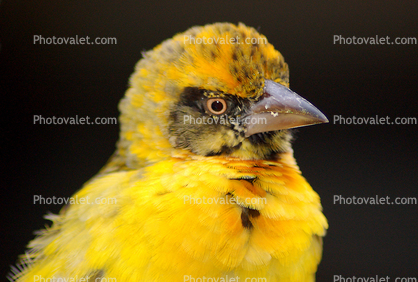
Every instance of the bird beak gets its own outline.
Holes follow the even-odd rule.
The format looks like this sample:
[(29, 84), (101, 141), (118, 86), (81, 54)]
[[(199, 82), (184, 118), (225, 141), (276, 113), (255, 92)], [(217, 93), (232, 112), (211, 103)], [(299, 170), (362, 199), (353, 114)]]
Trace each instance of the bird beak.
[(309, 102), (305, 99), (286, 87), (270, 80), (265, 80), (264, 94), (260, 98), (258, 102), (251, 107), (245, 119), (246, 129), (245, 137), (248, 137), (254, 134), (264, 132), (293, 128), (329, 122), (325, 115)]

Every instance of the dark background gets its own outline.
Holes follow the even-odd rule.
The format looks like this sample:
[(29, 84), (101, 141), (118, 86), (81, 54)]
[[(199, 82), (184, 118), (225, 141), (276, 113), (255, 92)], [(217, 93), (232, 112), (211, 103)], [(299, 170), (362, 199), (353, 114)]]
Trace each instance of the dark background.
[[(333, 45), (333, 35), (362, 36), (418, 37), (418, 1), (412, 1), (280, 1), (153, 1), (149, 3), (138, 1), (13, 1), (2, 1), (0, 7), (2, 128), (1, 149), (2, 171), (2, 228), (1, 270), (0, 277), (4, 277), (33, 236), (33, 231), (41, 228), (48, 222), (41, 217), (49, 211), (56, 213), (62, 208), (57, 205), (33, 205), (33, 195), (69, 197), (102, 167), (113, 151), (118, 135), (118, 125), (33, 125), (33, 115), (69, 117), (118, 117), (117, 105), (127, 87), (128, 79), (143, 50), (149, 50), (164, 40), (192, 26), (222, 21), (241, 22), (259, 29), (284, 56), (290, 67), (291, 88), (309, 100), (328, 116), (330, 124), (299, 129), (294, 145), (295, 155), (304, 175), (321, 197), (330, 228), (324, 242), (324, 256), (317, 275), (319, 281), (332, 281), (333, 275), (351, 276), (390, 276), (392, 282), (398, 277), (418, 276), (418, 205), (338, 205), (333, 203), (334, 195), (365, 197), (417, 197), (418, 164), (417, 125), (341, 125), (332, 123), (334, 115), (366, 117), (417, 117), (418, 45)], [(65, 37), (69, 36), (116, 37), (118, 45), (33, 45), (33, 35)]]

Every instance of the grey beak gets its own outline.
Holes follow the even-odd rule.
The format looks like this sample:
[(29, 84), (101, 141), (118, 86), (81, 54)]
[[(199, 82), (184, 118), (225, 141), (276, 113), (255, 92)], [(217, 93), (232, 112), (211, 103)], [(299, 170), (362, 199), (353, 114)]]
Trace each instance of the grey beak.
[(247, 130), (245, 136), (247, 137), (257, 133), (293, 128), (329, 122), (325, 115), (308, 101), (286, 87), (270, 80), (265, 80), (264, 94), (261, 97), (259, 101), (250, 108), (249, 115), (245, 118), (246, 130)]

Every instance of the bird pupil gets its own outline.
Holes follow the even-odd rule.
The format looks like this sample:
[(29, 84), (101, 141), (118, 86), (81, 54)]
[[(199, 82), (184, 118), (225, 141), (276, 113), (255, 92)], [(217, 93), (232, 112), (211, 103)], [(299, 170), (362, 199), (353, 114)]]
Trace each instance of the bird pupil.
[(221, 111), (223, 108), (223, 104), (219, 101), (214, 101), (211, 106), (212, 110), (216, 111), (217, 112)]

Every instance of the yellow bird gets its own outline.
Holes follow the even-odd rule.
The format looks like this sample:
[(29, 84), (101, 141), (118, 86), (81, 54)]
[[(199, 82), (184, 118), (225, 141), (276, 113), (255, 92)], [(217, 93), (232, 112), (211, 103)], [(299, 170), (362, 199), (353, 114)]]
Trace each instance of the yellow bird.
[(194, 27), (165, 41), (150, 51), (144, 53), (130, 80), (130, 86), (120, 104), (120, 120), (121, 132), (116, 151), (106, 166), (77, 193), (71, 199), (71, 203), (57, 215), (47, 216), (54, 223), (29, 244), (29, 249), (11, 275), (12, 281), (116, 281), (180, 281), (184, 282), (223, 281), (259, 281), (302, 282), (315, 281), (315, 275), (322, 252), (322, 241), (327, 225), (318, 196), (301, 174), (293, 156), (291, 128), (328, 122), (325, 116), (309, 102), (289, 89), (288, 67), (280, 53), (256, 30), (241, 24), (217, 23), (200, 27)]

